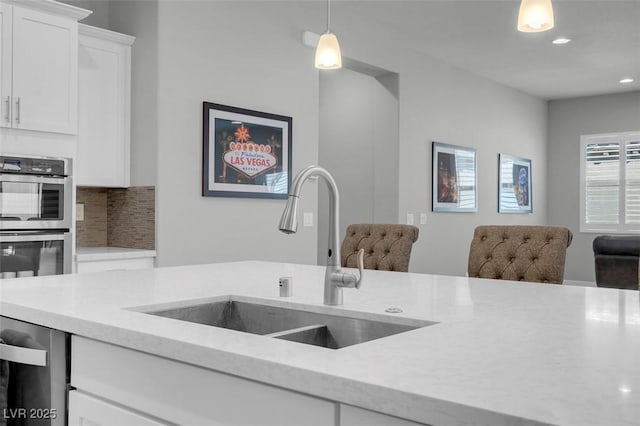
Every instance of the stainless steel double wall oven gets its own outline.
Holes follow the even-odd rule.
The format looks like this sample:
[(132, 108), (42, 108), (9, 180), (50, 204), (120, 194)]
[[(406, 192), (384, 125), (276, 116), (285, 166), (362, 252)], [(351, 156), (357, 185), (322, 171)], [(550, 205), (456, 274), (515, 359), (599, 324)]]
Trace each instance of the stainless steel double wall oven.
[(33, 157), (0, 154), (0, 278), (52, 275), (72, 272), (71, 246), (72, 200), (71, 160), (65, 158)]

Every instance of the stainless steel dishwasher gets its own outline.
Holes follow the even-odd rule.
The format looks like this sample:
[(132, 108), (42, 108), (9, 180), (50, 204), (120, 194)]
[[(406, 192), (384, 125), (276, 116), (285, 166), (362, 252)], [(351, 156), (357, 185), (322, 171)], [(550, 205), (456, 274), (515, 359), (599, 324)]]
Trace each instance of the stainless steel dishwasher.
[(61, 426), (67, 424), (67, 399), (70, 365), (68, 358), (69, 350), (69, 339), (65, 333), (40, 326), (0, 316), (0, 338), (5, 343), (0, 343), (0, 401), (0, 426), (29, 426), (34, 425)]

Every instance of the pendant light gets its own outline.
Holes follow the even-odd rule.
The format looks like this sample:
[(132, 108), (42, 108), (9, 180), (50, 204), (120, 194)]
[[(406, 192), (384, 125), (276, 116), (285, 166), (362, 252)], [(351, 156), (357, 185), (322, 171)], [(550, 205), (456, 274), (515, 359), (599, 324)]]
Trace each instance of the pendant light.
[(342, 67), (341, 52), (337, 37), (330, 31), (330, 0), (327, 0), (327, 28), (325, 33), (321, 35), (316, 48), (315, 63), (315, 67), (319, 69), (338, 69)]
[(518, 19), (517, 29), (522, 32), (540, 32), (549, 30), (554, 27), (554, 18), (551, 0), (521, 0)]

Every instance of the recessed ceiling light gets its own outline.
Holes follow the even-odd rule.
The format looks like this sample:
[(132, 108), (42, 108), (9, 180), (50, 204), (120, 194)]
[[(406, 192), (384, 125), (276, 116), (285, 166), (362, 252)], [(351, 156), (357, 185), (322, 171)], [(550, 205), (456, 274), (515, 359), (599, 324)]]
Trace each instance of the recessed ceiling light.
[(619, 81), (619, 82), (623, 84), (631, 83), (635, 80), (632, 78), (624, 78)]
[(561, 38), (557, 38), (552, 41), (553, 44), (560, 45), (566, 44), (572, 41), (571, 40), (571, 39), (563, 37), (559, 37)]

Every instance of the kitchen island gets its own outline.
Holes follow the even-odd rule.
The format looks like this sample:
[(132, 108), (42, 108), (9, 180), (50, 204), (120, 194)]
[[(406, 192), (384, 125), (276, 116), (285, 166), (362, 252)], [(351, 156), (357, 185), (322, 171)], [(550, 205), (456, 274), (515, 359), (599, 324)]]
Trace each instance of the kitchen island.
[[(330, 307), (322, 305), (325, 267), (249, 261), (245, 262), (0, 280), (0, 315), (69, 332), (82, 342), (142, 352), (179, 365), (193, 366), (258, 385), (279, 392), (312, 397), (333, 407), (332, 424), (347, 425), (355, 407), (365, 420), (368, 413), (380, 414), (381, 423), (393, 424), (468, 425), (640, 425), (640, 306), (638, 292), (367, 270), (361, 290), (344, 289), (344, 306)], [(383, 315), (429, 321), (437, 324), (335, 350), (145, 314), (134, 310), (150, 305), (168, 307), (231, 295), (238, 300), (260, 299), (265, 303), (360, 317)], [(131, 408), (170, 422), (181, 423), (180, 413), (150, 411), (136, 402)], [(292, 297), (279, 298), (278, 279), (292, 276)], [(389, 307), (401, 309), (402, 313), (386, 313)], [(245, 409), (240, 399), (236, 410)]]

